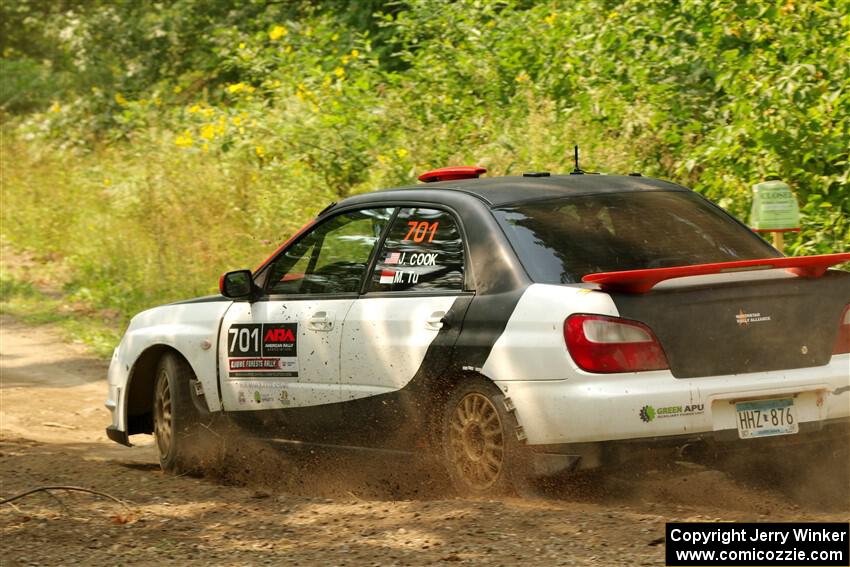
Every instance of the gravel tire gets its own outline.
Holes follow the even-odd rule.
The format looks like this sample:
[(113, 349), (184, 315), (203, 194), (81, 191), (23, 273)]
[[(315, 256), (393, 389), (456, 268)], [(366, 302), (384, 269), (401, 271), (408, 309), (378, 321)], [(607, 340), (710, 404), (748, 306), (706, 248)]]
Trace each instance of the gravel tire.
[(442, 441), (446, 469), (453, 484), (459, 493), (476, 496), (488, 496), (524, 492), (528, 484), (528, 462), (525, 451), (516, 437), (517, 421), (513, 414), (505, 409), (505, 395), (493, 384), (483, 378), (465, 381), (452, 391), (446, 403), (442, 424)]
[(154, 388), (153, 409), (154, 433), (161, 467), (165, 471), (178, 474), (194, 472), (197, 467), (197, 462), (192, 453), (193, 446), (197, 445), (200, 435), (199, 428), (200, 415), (191, 398), (190, 381), (195, 379), (195, 375), (188, 363), (176, 353), (167, 353), (160, 360), (157, 368)]

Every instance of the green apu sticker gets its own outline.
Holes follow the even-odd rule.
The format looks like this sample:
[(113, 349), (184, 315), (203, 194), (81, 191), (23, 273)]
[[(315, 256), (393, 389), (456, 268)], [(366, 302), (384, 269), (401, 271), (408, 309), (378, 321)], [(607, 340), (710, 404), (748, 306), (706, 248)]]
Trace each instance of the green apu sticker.
[(756, 184), (752, 187), (754, 195), (751, 211), (750, 222), (751, 227), (756, 230), (785, 230), (799, 228), (799, 209), (797, 201), (789, 186), (781, 181), (773, 180)]

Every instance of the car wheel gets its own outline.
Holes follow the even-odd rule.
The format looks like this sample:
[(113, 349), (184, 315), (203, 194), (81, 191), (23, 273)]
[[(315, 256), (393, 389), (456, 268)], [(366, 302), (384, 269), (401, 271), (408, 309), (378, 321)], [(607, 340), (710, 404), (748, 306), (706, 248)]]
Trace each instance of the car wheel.
[(455, 487), (462, 493), (476, 495), (500, 494), (513, 491), (515, 487), (525, 485), (525, 460), (515, 434), (516, 422), (514, 416), (505, 409), (504, 396), (494, 385), (484, 380), (476, 380), (461, 385), (452, 392), (447, 402), (443, 423), (443, 445), (448, 473)]
[(190, 381), (196, 377), (187, 362), (174, 353), (168, 353), (161, 358), (158, 365), (154, 389), (153, 410), (153, 420), (154, 432), (160, 463), (163, 470), (176, 473), (191, 472), (195, 464), (190, 454), (192, 436), (198, 434), (199, 414), (190, 397)]

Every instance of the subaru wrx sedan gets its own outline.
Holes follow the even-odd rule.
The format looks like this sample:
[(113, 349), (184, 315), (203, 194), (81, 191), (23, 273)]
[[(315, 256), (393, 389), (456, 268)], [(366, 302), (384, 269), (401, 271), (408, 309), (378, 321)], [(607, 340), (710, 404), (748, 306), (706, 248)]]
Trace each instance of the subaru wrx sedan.
[(480, 178), (483, 168), (459, 167), (424, 173), (424, 184), (353, 196), (329, 206), (253, 271), (237, 270), (221, 276), (220, 294), (156, 307), (134, 317), (114, 354), (109, 373), (110, 438), (126, 445), (133, 434), (154, 433), (163, 469), (176, 472), (194, 467), (193, 449), (209, 430), (203, 426), (223, 416), (246, 435), (277, 441), (426, 453), (441, 459), (459, 490), (483, 495), (508, 490), (532, 477), (591, 467), (621, 459), (641, 445), (679, 445), (701, 441), (758, 446), (765, 441), (810, 442), (847, 434), (850, 421), (850, 274), (829, 267), (850, 260), (850, 253), (787, 259), (732, 216), (694, 192), (673, 183), (637, 176), (527, 174), (516, 177)]

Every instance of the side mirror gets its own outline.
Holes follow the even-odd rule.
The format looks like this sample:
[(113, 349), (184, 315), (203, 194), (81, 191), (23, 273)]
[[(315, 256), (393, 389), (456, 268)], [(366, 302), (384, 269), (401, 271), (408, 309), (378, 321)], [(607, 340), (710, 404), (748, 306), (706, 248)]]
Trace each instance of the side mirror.
[(254, 291), (253, 277), (250, 270), (238, 270), (224, 273), (219, 280), (219, 289), (222, 296), (232, 299), (249, 299), (253, 297)]

